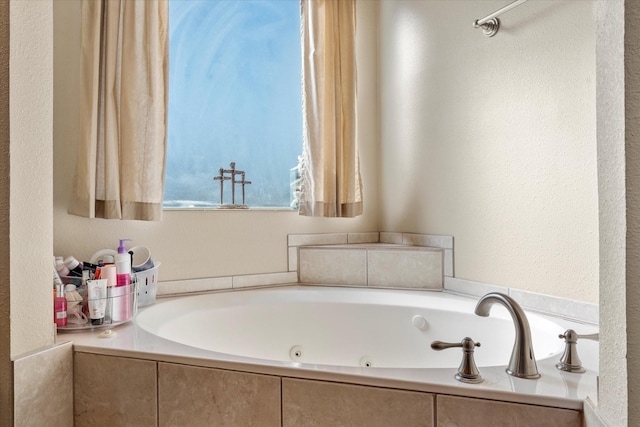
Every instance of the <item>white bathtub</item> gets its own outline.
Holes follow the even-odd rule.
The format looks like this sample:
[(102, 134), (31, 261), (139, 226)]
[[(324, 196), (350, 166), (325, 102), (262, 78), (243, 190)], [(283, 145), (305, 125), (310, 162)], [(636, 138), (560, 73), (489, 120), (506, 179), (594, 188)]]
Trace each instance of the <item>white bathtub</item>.
[[(192, 296), (157, 303), (138, 314), (136, 322), (139, 327), (161, 338), (205, 350), (254, 359), (306, 364), (382, 368), (457, 368), (463, 355), (458, 348), (435, 352), (429, 347), (432, 341), (460, 342), (466, 336), (482, 344), (474, 353), (478, 367), (507, 366), (514, 341), (514, 324), (505, 307), (494, 305), (488, 318), (474, 315), (475, 301), (437, 292), (420, 292), (331, 287), (298, 287), (293, 288), (262, 289)], [(563, 343), (557, 336), (566, 330), (558, 324), (533, 313), (527, 313), (537, 360), (559, 357), (563, 350)]]
[[(502, 306), (494, 305), (488, 318), (473, 315), (478, 297), (467, 297), (440, 292), (411, 291), (315, 286), (287, 286), (278, 288), (231, 291), (160, 299), (152, 306), (142, 308), (134, 321), (119, 326), (110, 331), (97, 331), (58, 335), (58, 342), (72, 340), (76, 352), (146, 360), (156, 362), (268, 375), (272, 376), (323, 381), (497, 400), (580, 410), (586, 397), (597, 394), (598, 342), (580, 340), (579, 353), (587, 372), (583, 374), (566, 373), (555, 369), (564, 345), (557, 335), (569, 328), (585, 334), (597, 332), (597, 325), (527, 312), (541, 378), (536, 380), (515, 378), (505, 372), (513, 345), (515, 331), (510, 316)], [(453, 379), (463, 354), (459, 348), (436, 352), (429, 347), (433, 340), (460, 342), (467, 335), (482, 344), (475, 352), (477, 365), (485, 381), (479, 384), (465, 384)], [(424, 328), (415, 327), (413, 318), (421, 315), (426, 321)]]

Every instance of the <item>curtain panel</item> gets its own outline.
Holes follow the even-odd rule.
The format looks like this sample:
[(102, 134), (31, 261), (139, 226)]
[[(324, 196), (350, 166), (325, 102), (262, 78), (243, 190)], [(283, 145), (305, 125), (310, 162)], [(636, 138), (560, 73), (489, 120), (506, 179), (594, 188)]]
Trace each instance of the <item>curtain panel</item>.
[(80, 103), (80, 133), (75, 182), (68, 209), (69, 213), (92, 218), (151, 220), (161, 220), (166, 157), (168, 76), (168, 0), (82, 0)]
[(352, 217), (362, 214), (362, 187), (359, 166), (356, 121), (356, 77), (355, 39), (356, 33), (355, 0), (301, 0), (301, 22), (303, 69), (303, 150), (301, 162), (301, 188), (299, 214), (307, 216), (338, 217)]

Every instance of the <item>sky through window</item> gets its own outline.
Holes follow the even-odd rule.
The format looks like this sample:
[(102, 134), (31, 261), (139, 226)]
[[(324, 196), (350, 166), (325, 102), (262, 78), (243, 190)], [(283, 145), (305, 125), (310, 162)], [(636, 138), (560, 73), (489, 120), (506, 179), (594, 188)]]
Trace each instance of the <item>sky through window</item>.
[[(167, 165), (164, 200), (165, 207), (202, 207), (215, 206), (220, 203), (219, 182), (212, 180), (221, 168), (227, 168), (234, 161), (237, 169), (244, 170), (252, 184), (246, 186), (246, 203), (251, 207), (288, 207), (290, 203), (290, 169), (296, 166), (302, 145), (300, 15), (299, 0), (169, 0), (170, 65)], [(227, 182), (224, 195), (230, 193)]]

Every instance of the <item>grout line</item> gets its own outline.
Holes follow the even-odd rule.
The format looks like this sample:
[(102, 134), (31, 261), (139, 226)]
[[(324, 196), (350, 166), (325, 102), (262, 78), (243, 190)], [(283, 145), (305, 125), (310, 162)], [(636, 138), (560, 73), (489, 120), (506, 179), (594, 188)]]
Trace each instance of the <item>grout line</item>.
[(159, 381), (160, 383), (159, 368), (159, 363), (157, 360), (155, 364), (156, 366), (156, 420), (157, 426), (160, 426), (160, 395), (159, 397), (160, 390)]
[(368, 288), (369, 286), (369, 250), (365, 249), (365, 283)]
[(283, 427), (284, 425), (284, 406), (283, 399), (284, 401), (283, 390), (283, 380), (282, 376), (279, 376), (280, 390), (280, 426)]
[(437, 407), (438, 393), (434, 394), (433, 403), (433, 426), (437, 426)]

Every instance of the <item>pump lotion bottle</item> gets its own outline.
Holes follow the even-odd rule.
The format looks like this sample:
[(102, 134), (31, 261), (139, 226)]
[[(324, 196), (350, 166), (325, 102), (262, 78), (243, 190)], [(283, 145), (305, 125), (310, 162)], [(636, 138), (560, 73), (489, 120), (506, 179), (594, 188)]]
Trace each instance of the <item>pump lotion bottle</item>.
[(116, 287), (111, 289), (112, 315), (112, 321), (115, 323), (125, 321), (131, 318), (132, 314), (131, 299), (131, 287), (130, 283), (131, 277), (131, 257), (123, 243), (131, 239), (121, 239), (115, 259), (116, 275)]
[(124, 245), (124, 241), (128, 241), (131, 239), (119, 239), (120, 244), (118, 248), (118, 252), (115, 257), (116, 272), (117, 274), (116, 279), (117, 277), (117, 287), (129, 285), (131, 277), (131, 257)]

